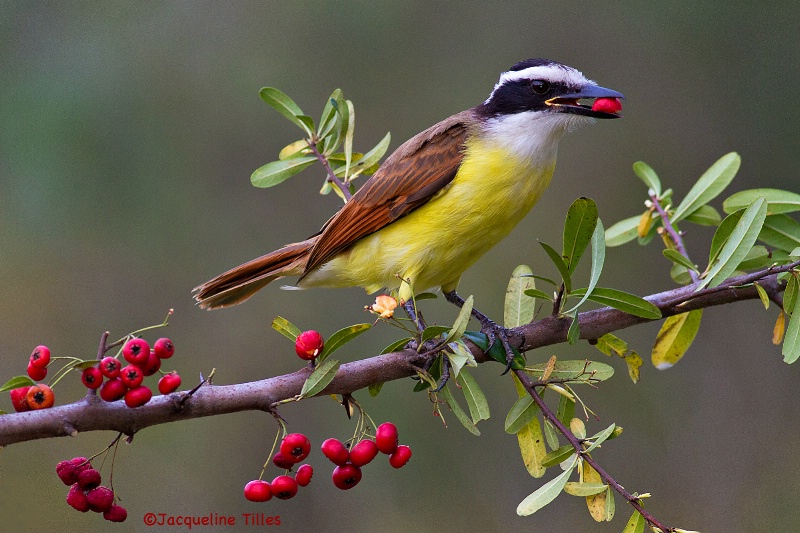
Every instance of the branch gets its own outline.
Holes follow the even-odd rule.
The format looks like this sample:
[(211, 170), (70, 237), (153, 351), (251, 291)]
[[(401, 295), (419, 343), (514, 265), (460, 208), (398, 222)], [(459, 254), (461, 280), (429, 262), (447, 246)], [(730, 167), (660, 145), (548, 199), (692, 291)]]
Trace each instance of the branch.
[[(74, 403), (47, 409), (0, 416), (0, 446), (43, 438), (74, 436), (84, 431), (111, 430), (131, 435), (150, 426), (165, 423), (250, 410), (270, 411), (270, 405), (297, 396), (312, 369), (304, 368), (296, 372), (253, 382), (231, 385), (204, 385), (188, 400), (184, 399), (188, 392), (155, 397), (145, 405), (131, 410), (122, 401), (107, 403), (94, 396), (88, 396)], [(755, 280), (769, 292), (777, 293), (784, 287), (777, 279), (777, 274), (799, 266), (799, 262), (729, 279), (718, 287), (696, 291), (691, 285), (649, 296), (647, 300), (660, 308), (664, 317), (697, 309), (758, 298), (757, 290), (751, 285)], [(415, 375), (417, 370), (426, 360), (412, 349), (400, 351), (342, 364), (335, 378), (319, 395), (349, 394), (373, 384), (382, 383)], [(565, 342), (570, 319), (547, 317), (510, 331), (509, 342), (524, 351)], [(579, 314), (581, 338), (595, 339), (607, 333), (649, 321), (611, 308), (603, 308)], [(478, 362), (490, 360), (479, 348), (467, 342)]]

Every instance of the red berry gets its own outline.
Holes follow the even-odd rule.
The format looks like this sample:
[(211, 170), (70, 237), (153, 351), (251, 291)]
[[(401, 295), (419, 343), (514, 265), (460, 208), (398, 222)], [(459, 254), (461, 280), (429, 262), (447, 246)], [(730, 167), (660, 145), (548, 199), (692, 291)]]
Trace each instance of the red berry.
[(342, 490), (347, 490), (353, 487), (359, 483), (362, 477), (361, 469), (351, 464), (347, 464), (345, 465), (336, 467), (333, 472), (332, 477), (333, 484), (338, 488)]
[(88, 491), (87, 496), (86, 494), (90, 510), (100, 513), (103, 513), (109, 510), (112, 506), (114, 502), (114, 495), (110, 488), (103, 486), (99, 486)]
[(400, 468), (404, 466), (410, 459), (412, 455), (412, 452), (409, 446), (401, 445), (397, 447), (395, 452), (390, 456), (389, 461), (390, 465), (395, 468)]
[(100, 368), (96, 367), (91, 367), (83, 370), (81, 376), (81, 380), (85, 387), (95, 390), (99, 388), (103, 382), (103, 376)]
[(122, 382), (127, 388), (132, 389), (141, 385), (144, 377), (141, 367), (132, 364), (123, 368), (120, 372), (120, 378)]
[(247, 500), (255, 502), (262, 502), (269, 501), (272, 497), (271, 487), (268, 482), (260, 480), (255, 480), (248, 482), (244, 488), (244, 495)]
[(172, 341), (168, 338), (159, 338), (154, 345), (155, 355), (161, 359), (167, 359), (171, 357), (174, 353), (175, 349)]
[(126, 342), (122, 352), (125, 360), (132, 364), (141, 365), (145, 364), (150, 354), (150, 346), (146, 341), (140, 338), (135, 338)]
[(101, 476), (99, 472), (93, 468), (88, 468), (88, 469), (81, 471), (78, 476), (78, 483), (79, 487), (83, 490), (90, 490), (95, 488), (99, 486), (101, 482)]
[(310, 452), (311, 445), (309, 440), (304, 434), (293, 433), (285, 436), (280, 446), (280, 453), (288, 460), (297, 463), (305, 459)]
[(63, 483), (68, 486), (77, 483), (79, 474), (81, 470), (77, 467), (77, 463), (73, 463), (74, 459), (69, 461), (62, 461), (57, 464), (56, 469), (56, 473)]
[(31, 408), (35, 410), (48, 408), (54, 406), (54, 394), (51, 388), (45, 384), (41, 383), (31, 387), (26, 394), (26, 401)]
[(66, 501), (73, 508), (81, 512), (86, 512), (89, 510), (89, 506), (86, 494), (84, 492), (76, 483), (72, 485), (68, 493)]
[(129, 390), (125, 395), (125, 402), (128, 407), (133, 408), (144, 405), (149, 402), (152, 397), (152, 392), (148, 386), (139, 386)]
[(275, 478), (270, 485), (272, 494), (279, 499), (290, 499), (296, 495), (298, 491), (298, 483), (291, 477), (287, 475), (282, 475)]
[(291, 469), (295, 464), (292, 460), (287, 460), (285, 456), (279, 452), (273, 456), (272, 460), (273, 464), (279, 468), (284, 469)]
[(116, 505), (112, 505), (109, 510), (108, 510), (103, 513), (103, 517), (107, 520), (113, 522), (124, 522), (127, 517), (127, 510), (123, 507)]
[(162, 395), (166, 395), (171, 393), (175, 391), (181, 384), (181, 378), (177, 373), (173, 372), (163, 376), (158, 383), (158, 390)]
[(379, 450), (375, 442), (370, 439), (365, 439), (356, 444), (350, 451), (350, 461), (354, 466), (361, 467), (371, 462), (377, 455)]
[(387, 422), (382, 424), (377, 428), (375, 441), (379, 450), (385, 454), (391, 455), (397, 449), (398, 443), (398, 430), (394, 424), (390, 422)]
[(111, 402), (119, 400), (123, 398), (128, 389), (124, 384), (120, 378), (114, 378), (104, 383), (100, 389), (100, 396), (104, 401)]
[(100, 369), (102, 374), (107, 378), (112, 379), (118, 377), (120, 373), (121, 365), (120, 361), (113, 357), (107, 356), (102, 359), (100, 363)]
[(156, 373), (160, 369), (161, 365), (161, 360), (156, 355), (152, 349), (144, 365), (141, 366), (144, 376), (150, 376)]
[(29, 362), (27, 369), (27, 373), (29, 377), (35, 381), (40, 381), (44, 379), (47, 375), (47, 367), (40, 367), (34, 366), (32, 362)]
[(313, 475), (313, 467), (308, 464), (304, 464), (298, 468), (295, 477), (296, 482), (300, 487), (304, 487), (309, 484)]
[(350, 459), (350, 454), (349, 452), (342, 442), (334, 438), (329, 438), (323, 442), (321, 448), (322, 452), (330, 461), (339, 466), (345, 465)]
[(301, 333), (296, 340), (295, 349), (297, 354), (301, 359), (308, 360), (312, 360), (319, 356), (323, 349), (324, 343), (322, 336), (317, 332), (313, 330), (309, 330)]
[(13, 406), (16, 412), (22, 412), (31, 410), (30, 406), (26, 400), (26, 395), (31, 386), (27, 386), (10, 390), (9, 393), (11, 400)]
[(610, 113), (616, 113), (622, 110), (622, 105), (618, 98), (597, 98), (592, 106), (592, 110), (601, 112)]
[(31, 354), (29, 362), (35, 367), (40, 368), (45, 368), (49, 364), (51, 357), (50, 350), (46, 346), (40, 345), (35, 348)]

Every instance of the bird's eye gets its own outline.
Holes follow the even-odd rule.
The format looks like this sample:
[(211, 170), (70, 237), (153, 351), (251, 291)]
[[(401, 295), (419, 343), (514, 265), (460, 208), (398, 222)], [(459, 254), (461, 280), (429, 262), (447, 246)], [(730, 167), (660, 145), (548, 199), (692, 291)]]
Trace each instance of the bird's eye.
[(541, 80), (533, 80), (531, 83), (531, 90), (535, 93), (539, 95), (543, 95), (550, 90), (550, 85), (547, 81)]

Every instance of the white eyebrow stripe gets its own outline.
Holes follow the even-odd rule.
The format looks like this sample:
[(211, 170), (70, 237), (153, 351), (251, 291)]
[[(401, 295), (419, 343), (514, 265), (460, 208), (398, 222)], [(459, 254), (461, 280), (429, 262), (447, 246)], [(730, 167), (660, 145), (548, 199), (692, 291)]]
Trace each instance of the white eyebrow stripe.
[(579, 87), (587, 85), (598, 85), (593, 80), (589, 80), (579, 71), (573, 68), (559, 64), (533, 66), (519, 71), (509, 71), (502, 74), (489, 97), (486, 101), (488, 102), (499, 88), (504, 84), (515, 81), (541, 79), (556, 83)]

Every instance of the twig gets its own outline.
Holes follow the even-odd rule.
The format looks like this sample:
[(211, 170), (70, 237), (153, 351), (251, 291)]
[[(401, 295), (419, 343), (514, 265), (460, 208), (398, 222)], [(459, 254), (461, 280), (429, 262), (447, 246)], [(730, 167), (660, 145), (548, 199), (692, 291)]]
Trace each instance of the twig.
[[(679, 232), (675, 230), (671, 223), (668, 215), (661, 205), (657, 195), (653, 191), (650, 195), (651, 200), (662, 221), (662, 225), (669, 237), (675, 245), (677, 251), (686, 258), (689, 259), (689, 256), (686, 250), (681, 236)], [(697, 283), (699, 280), (699, 276), (694, 270), (688, 269), (688, 271), (693, 283)]]
[(352, 196), (352, 194), (346, 184), (337, 177), (330, 166), (328, 159), (324, 155), (320, 153), (316, 146), (317, 139), (307, 139), (306, 141), (311, 151), (323, 166), (327, 174), (327, 180), (335, 185), (342, 193), (345, 199), (345, 202), (349, 201)]

